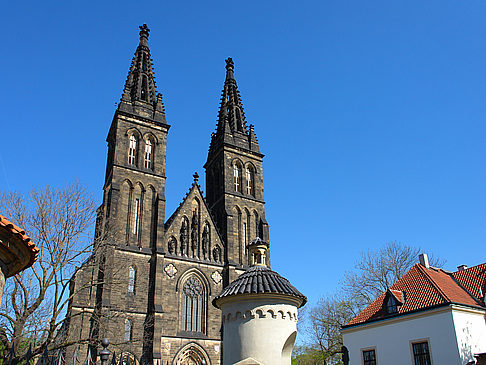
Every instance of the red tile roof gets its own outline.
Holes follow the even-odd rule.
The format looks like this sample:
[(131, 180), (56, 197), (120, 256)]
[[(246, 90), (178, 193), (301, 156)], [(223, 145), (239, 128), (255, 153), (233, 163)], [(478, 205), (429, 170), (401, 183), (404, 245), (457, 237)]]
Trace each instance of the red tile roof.
[(31, 240), (26, 234), (26, 232), (5, 218), (4, 216), (0, 215), (0, 229), (4, 229), (10, 232), (11, 234), (16, 236), (22, 240), (29, 249), (31, 255), (29, 263), (27, 267), (31, 266), (37, 258), (39, 250)]
[[(476, 307), (484, 307), (484, 295), (486, 283), (486, 263), (465, 270), (452, 273), (432, 267), (427, 268), (417, 263), (386, 291), (348, 323), (345, 327), (351, 326), (412, 312), (428, 309), (434, 307), (453, 303)], [(398, 310), (397, 314), (391, 315), (387, 313), (385, 300), (391, 294), (400, 301), (405, 300)]]
[(486, 293), (486, 263), (483, 264), (479, 265), (459, 271), (453, 273), (454, 278), (469, 292), (474, 296), (482, 301), (484, 305), (484, 297)]

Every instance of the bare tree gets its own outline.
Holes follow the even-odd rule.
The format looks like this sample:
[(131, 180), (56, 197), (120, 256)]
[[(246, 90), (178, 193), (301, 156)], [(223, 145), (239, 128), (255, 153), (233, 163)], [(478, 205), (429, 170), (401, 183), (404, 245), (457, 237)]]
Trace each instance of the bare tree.
[(340, 332), (341, 327), (351, 320), (356, 314), (356, 307), (354, 302), (337, 295), (326, 298), (322, 298), (318, 301), (317, 305), (310, 309), (308, 315), (307, 331), (312, 340), (311, 348), (320, 355), (319, 359), (321, 364), (340, 364), (342, 351), (342, 336)]
[[(313, 359), (318, 359), (318, 364), (341, 364), (342, 344), (341, 327), (347, 323), (409, 270), (418, 260), (421, 249), (395, 242), (390, 242), (376, 251), (369, 250), (361, 253), (361, 257), (354, 266), (353, 270), (346, 272), (337, 295), (321, 298), (316, 306), (306, 310), (305, 315), (304, 329), (308, 335), (308, 343), (297, 356), (303, 358), (308, 355)], [(430, 256), (430, 265), (440, 267), (445, 263), (441, 260)]]
[[(385, 291), (407, 272), (413, 265), (417, 263), (421, 249), (403, 244), (399, 242), (394, 241), (387, 243), (381, 248), (376, 251), (369, 250), (361, 253), (361, 257), (356, 263), (353, 270), (346, 272), (342, 287), (347, 296), (355, 298), (361, 309), (368, 305), (378, 296)], [(430, 256), (430, 265), (440, 267), (445, 263), (441, 260)]]
[(0, 210), (13, 222), (23, 228), (40, 250), (38, 259), (31, 268), (7, 280), (2, 305), (0, 309), (0, 339), (7, 350), (13, 349), (16, 355), (14, 363), (22, 363), (30, 346), (33, 356), (55, 348), (55, 340), (67, 313), (68, 304), (74, 293), (70, 293), (69, 281), (76, 269), (88, 256), (92, 251), (94, 221), (96, 214), (96, 206), (92, 197), (83, 186), (73, 183), (61, 189), (49, 187), (33, 190), (28, 194), (16, 192), (4, 192), (0, 194)]

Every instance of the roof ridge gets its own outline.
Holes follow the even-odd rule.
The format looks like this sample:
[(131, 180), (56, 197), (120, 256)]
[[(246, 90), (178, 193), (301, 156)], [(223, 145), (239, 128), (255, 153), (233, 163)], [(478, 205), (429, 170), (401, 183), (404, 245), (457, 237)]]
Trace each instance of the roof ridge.
[(440, 287), (435, 281), (429, 274), (421, 264), (417, 264), (414, 266), (418, 266), (419, 270), (430, 283), (446, 301), (451, 302), (453, 301), (444, 293), (444, 292)]

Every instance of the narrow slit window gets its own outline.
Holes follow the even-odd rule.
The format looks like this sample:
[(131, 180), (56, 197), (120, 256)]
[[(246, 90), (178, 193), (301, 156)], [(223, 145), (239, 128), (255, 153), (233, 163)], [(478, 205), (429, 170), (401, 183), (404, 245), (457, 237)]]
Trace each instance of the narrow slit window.
[(131, 321), (127, 319), (125, 322), (124, 340), (127, 341), (125, 342), (131, 341), (132, 337), (132, 325)]
[(130, 266), (129, 271), (129, 276), (128, 289), (128, 293), (130, 294), (134, 294), (135, 288), (136, 272), (134, 268)]
[(245, 249), (247, 245), (247, 224), (245, 221), (243, 224), (243, 230), (244, 244)]
[(134, 219), (133, 234), (137, 234), (138, 233), (139, 219), (140, 204), (140, 200), (136, 198), (135, 202)]
[(147, 71), (147, 56), (144, 52), (143, 56), (142, 67), (142, 71)]
[(141, 98), (143, 101), (147, 101), (148, 96), (147, 87), (147, 78), (144, 74), (142, 77), (141, 94)]

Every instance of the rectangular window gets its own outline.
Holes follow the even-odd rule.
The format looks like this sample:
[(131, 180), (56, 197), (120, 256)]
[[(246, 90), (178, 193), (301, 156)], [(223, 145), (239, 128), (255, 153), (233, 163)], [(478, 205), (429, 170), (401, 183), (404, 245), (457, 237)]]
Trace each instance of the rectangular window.
[(134, 218), (133, 233), (133, 234), (137, 234), (138, 230), (139, 220), (139, 199), (136, 199), (135, 202)]
[(430, 356), (428, 343), (429, 342), (425, 341), (424, 342), (412, 343), (413, 354), (414, 358), (414, 364), (417, 365), (431, 365), (431, 361)]
[(363, 364), (366, 365), (376, 365), (376, 357), (375, 350), (373, 349), (369, 350), (366, 350), (362, 351), (363, 357)]

